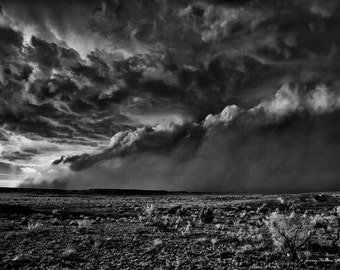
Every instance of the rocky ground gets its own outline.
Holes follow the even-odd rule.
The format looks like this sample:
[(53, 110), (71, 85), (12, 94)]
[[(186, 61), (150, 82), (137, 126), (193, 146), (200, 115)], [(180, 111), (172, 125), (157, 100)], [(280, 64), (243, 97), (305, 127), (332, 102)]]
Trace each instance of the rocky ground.
[[(0, 269), (340, 269), (338, 217), (340, 202), (340, 194), (259, 195), (168, 194), (162, 195), (130, 195), (60, 194), (54, 194), (30, 192), (11, 192), (1, 191), (0, 196)], [(296, 231), (288, 242), (280, 243), (280, 238), (276, 238), (275, 230), (281, 228), (282, 224), (289, 228), (298, 228), (301, 232)], [(285, 224), (287, 216), (292, 223)], [(296, 250), (289, 248), (295, 243)], [(271, 213), (279, 213), (276, 217)]]

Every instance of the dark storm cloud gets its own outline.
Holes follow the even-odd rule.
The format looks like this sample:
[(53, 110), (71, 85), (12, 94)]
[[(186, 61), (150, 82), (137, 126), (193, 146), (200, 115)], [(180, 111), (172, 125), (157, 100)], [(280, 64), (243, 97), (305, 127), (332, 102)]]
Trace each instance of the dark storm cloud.
[[(80, 172), (70, 177), (69, 188), (91, 186), (90, 178), (97, 174), (101, 174), (101, 180), (96, 184), (104, 186), (126, 188), (137, 187), (162, 186), (172, 190), (181, 189), (200, 191), (205, 190), (214, 191), (218, 190), (235, 191), (281, 191), (290, 192), (295, 191), (339, 189), (337, 178), (339, 172), (337, 163), (340, 144), (337, 139), (340, 133), (337, 123), (340, 119), (340, 94), (337, 85), (321, 85), (311, 88), (306, 88), (299, 83), (283, 85), (272, 99), (263, 101), (256, 107), (246, 110), (234, 105), (227, 106), (220, 114), (207, 116), (204, 122), (187, 129), (183, 132), (178, 132), (178, 127), (170, 129), (140, 129), (117, 133), (112, 139), (108, 149), (100, 154), (77, 156), (59, 160), (54, 164), (71, 163), (70, 169)], [(165, 151), (167, 155), (163, 155), (164, 146), (171, 147)], [(139, 171), (137, 180), (135, 177), (135, 171)], [(82, 180), (76, 180), (80, 175)]]
[[(5, 33), (11, 33), (7, 36), (3, 35), (2, 40), (7, 53), (2, 59), (3, 63), (0, 77), (1, 99), (0, 121), (8, 127), (17, 129), (23, 132), (34, 132), (40, 135), (50, 137), (69, 136), (76, 133), (82, 134), (90, 132), (89, 136), (98, 136), (91, 131), (95, 128), (100, 133), (105, 133), (109, 130), (116, 131), (120, 123), (107, 125), (103, 120), (97, 125), (93, 123), (91, 129), (84, 121), (84, 125), (74, 123), (74, 115), (81, 112), (79, 119), (88, 117), (89, 113), (86, 109), (99, 109), (103, 111), (110, 101), (119, 101), (125, 96), (118, 89), (104, 96), (101, 90), (113, 84), (107, 70), (103, 77), (106, 82), (105, 85), (89, 75), (86, 82), (79, 82), (80, 76), (71, 76), (72, 69), (84, 62), (75, 50), (61, 47), (55, 44), (44, 41), (33, 36), (29, 45), (22, 45), (22, 34), (7, 27)], [(97, 72), (93, 66), (98, 64), (94, 57), (90, 57), (91, 61), (88, 68)], [(94, 120), (103, 116), (94, 112)], [(112, 119), (117, 118), (116, 115), (112, 115)], [(113, 113), (107, 110), (107, 115)], [(55, 125), (58, 125), (57, 131)]]
[[(78, 171), (86, 169), (96, 164), (96, 163), (117, 157), (122, 157), (134, 153), (141, 153), (145, 152), (152, 153), (169, 153), (171, 149), (176, 148), (181, 140), (187, 136), (190, 136), (192, 145), (194, 140), (200, 141), (203, 133), (201, 129), (197, 126), (179, 126), (172, 123), (169, 127), (157, 126), (153, 128), (139, 128), (135, 130), (120, 132), (116, 133), (112, 138), (108, 149), (101, 153), (93, 155), (83, 154), (85, 155), (79, 156), (69, 157), (63, 160), (64, 163), (71, 163), (70, 168), (73, 170)], [(60, 160), (53, 163), (59, 163), (62, 161)]]
[[(216, 1), (169, 1), (165, 0), (145, 1), (128, 0), (78, 1), (4, 1), (0, 21), (0, 49), (2, 69), (0, 76), (0, 122), (9, 130), (51, 139), (74, 140), (75, 144), (105, 142), (112, 138), (111, 145), (91, 153), (68, 155), (53, 163), (51, 175), (43, 173), (42, 185), (53, 185), (55, 178), (66, 188), (95, 187), (94, 176), (99, 175), (101, 187), (158, 188), (204, 190), (270, 190), (299, 189), (307, 185), (312, 189), (337, 188), (336, 177), (339, 173), (335, 165), (339, 146), (336, 138), (338, 134), (339, 83), (340, 7), (337, 1)], [(15, 151), (9, 151), (5, 159), (16, 160)], [(317, 177), (325, 179), (324, 185), (318, 181)]]
[(62, 100), (66, 102), (72, 102), (73, 99), (78, 97), (80, 91), (75, 82), (68, 77), (60, 76), (55, 76), (47, 80), (36, 80), (34, 84), (30, 88), (29, 92), (33, 94), (37, 99), (42, 101), (47, 100), (53, 98)]
[(57, 45), (53, 43), (49, 43), (43, 40), (41, 40), (33, 36), (31, 40), (31, 48), (29, 48), (29, 60), (36, 62), (40, 65), (44, 67), (46, 67), (50, 69), (53, 68), (60, 68), (59, 55), (58, 49)]
[[(31, 25), (44, 24), (54, 26), (49, 20), (56, 21), (59, 28), (64, 25), (63, 32), (72, 31), (81, 36), (83, 28), (87, 28), (86, 33), (103, 36), (115, 48), (126, 48), (132, 52), (141, 52), (140, 55), (121, 62), (128, 67), (116, 74), (117, 59), (104, 60), (93, 54), (89, 54), (91, 65), (79, 62), (67, 67), (79, 78), (86, 78), (93, 84), (91, 88), (95, 88), (104, 93), (109, 85), (115, 84), (117, 77), (122, 79), (124, 90), (120, 86), (108, 91), (113, 97), (113, 101), (122, 101), (128, 95), (126, 89), (135, 90), (130, 95), (147, 99), (149, 104), (164, 106), (163, 101), (183, 106), (195, 116), (202, 119), (207, 113), (216, 113), (229, 103), (246, 104), (251, 107), (261, 98), (273, 94), (273, 90), (267, 93), (262, 89), (274, 89), (278, 87), (287, 76), (296, 76), (303, 72), (302, 77), (317, 76), (321, 58), (328, 56), (333, 60), (327, 66), (329, 73), (336, 73), (339, 67), (336, 60), (337, 28), (332, 29), (332, 24), (336, 24), (336, 5), (332, 6), (333, 10), (328, 17), (319, 16), (307, 1), (296, 2), (261, 1), (236, 2), (231, 1), (211, 2), (198, 2), (194, 1), (178, 2), (161, 1), (149, 2), (122, 1), (82, 2), (70, 1), (68, 10), (64, 1), (57, 5), (41, 1), (35, 1), (36, 6), (40, 8), (39, 16), (32, 16), (37, 12), (26, 3), (15, 4), (4, 1), (14, 18), (24, 13)], [(42, 40), (34, 38), (33, 43), (35, 61), (58, 68), (61, 63), (54, 44), (44, 44)], [(73, 8), (87, 15), (82, 17), (81, 28), (77, 23), (79, 16), (71, 16), (77, 20), (74, 24), (69, 23), (65, 15), (57, 17), (52, 14), (64, 8), (63, 14), (68, 14)], [(160, 75), (151, 70), (151, 78), (148, 68), (164, 71)], [(257, 92), (254, 87), (262, 88), (261, 92)], [(99, 94), (99, 100), (107, 95)], [(273, 75), (279, 81), (274, 83)], [(203, 106), (206, 110), (200, 111)]]
[[(10, 48), (14, 47), (15, 48), (20, 48), (22, 45), (23, 38), (21, 33), (14, 30), (10, 28), (6, 27), (0, 27), (0, 34), (1, 34), (0, 38), (0, 42), (3, 47), (7, 47), (8, 46)], [(6, 55), (6, 53), (4, 52), (2, 53)]]
[(86, 22), (93, 9), (100, 4), (99, 1), (57, 1), (59, 2), (51, 1), (38, 0), (18, 1), (11, 1), (1, 0), (6, 13), (20, 24), (25, 24), (28, 26), (32, 26), (36, 27), (40, 35), (39, 37), (51, 41), (56, 41), (52, 39), (57, 39), (51, 28), (51, 26), (55, 27), (60, 33), (65, 34), (69, 31), (71, 24), (78, 32), (86, 30)]
[(12, 72), (9, 67), (9, 62), (14, 59), (14, 62), (16, 59), (16, 55), (19, 54), (22, 49), (23, 38), (21, 33), (12, 29), (12, 28), (4, 26), (0, 26), (0, 82), (0, 88), (5, 83), (9, 77), (11, 77)]

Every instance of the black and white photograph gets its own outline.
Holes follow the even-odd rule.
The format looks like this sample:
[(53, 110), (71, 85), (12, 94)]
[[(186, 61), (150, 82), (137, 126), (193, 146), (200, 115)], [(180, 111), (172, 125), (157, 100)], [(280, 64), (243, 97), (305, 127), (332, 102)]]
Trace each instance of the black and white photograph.
[(251, 270), (272, 269), (340, 269), (340, 0), (0, 0), (0, 269), (78, 270), (169, 269), (247, 269)]

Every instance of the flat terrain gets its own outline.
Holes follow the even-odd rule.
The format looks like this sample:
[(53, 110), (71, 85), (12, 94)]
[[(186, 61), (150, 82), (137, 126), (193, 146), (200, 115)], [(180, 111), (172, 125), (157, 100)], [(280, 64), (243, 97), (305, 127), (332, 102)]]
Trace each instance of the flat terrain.
[[(124, 195), (118, 192), (114, 194), (58, 192), (16, 191), (2, 189), (0, 195), (0, 269), (290, 269), (340, 269), (337, 223), (338, 217), (337, 208), (340, 204), (340, 194), (335, 193), (284, 195), (241, 195), (142, 193), (134, 192)], [(313, 221), (305, 223), (308, 237), (295, 233), (295, 239), (306, 237), (306, 243), (297, 244), (294, 252), (285, 244), (280, 247), (271, 228), (269, 224), (270, 216), (274, 211), (284, 217), (289, 216), (293, 211), (298, 216), (297, 223), (319, 217), (334, 222), (325, 229), (308, 227)], [(291, 258), (296, 252), (297, 258)]]

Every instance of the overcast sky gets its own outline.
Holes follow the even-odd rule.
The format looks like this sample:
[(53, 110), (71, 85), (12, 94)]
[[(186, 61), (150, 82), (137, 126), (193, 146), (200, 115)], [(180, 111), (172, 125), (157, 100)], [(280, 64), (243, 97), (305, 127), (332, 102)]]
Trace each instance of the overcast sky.
[(161, 189), (172, 190), (243, 192), (285, 192), (339, 190), (340, 184), (340, 6), (337, 1), (287, 0), (205, 0), (197, 1), (175, 0), (61, 0), (57, 1), (35, 0), (0, 0), (0, 186), (15, 186), (74, 189), (105, 188)]

